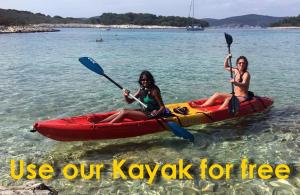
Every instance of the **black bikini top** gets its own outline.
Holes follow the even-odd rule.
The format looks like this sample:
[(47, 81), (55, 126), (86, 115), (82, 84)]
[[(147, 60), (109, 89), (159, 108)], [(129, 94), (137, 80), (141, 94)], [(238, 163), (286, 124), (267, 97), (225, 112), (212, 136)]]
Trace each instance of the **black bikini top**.
[[(241, 74), (240, 75), (240, 79), (239, 77), (238, 82), (241, 82), (239, 83), (243, 82), (243, 77), (242, 79), (243, 75), (248, 71), (246, 71)], [(236, 78), (236, 75), (235, 76)]]

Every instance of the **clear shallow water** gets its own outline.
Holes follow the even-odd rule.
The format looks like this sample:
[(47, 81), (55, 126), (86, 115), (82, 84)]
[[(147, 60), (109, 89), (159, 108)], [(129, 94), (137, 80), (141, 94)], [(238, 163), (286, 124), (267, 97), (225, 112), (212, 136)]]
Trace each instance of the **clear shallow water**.
[[(52, 162), (56, 165), (64, 165), (71, 162), (77, 163), (82, 162), (90, 163), (101, 162), (111, 164), (112, 159), (127, 159), (136, 162), (150, 163), (157, 162), (163, 163), (168, 162), (176, 163), (180, 159), (191, 160), (195, 165), (204, 157), (219, 163), (239, 163), (242, 157), (247, 157), (258, 163), (292, 163), (296, 170), (300, 163), (300, 140), (298, 135), (300, 130), (300, 100), (298, 74), (299, 74), (300, 30), (209, 30), (199, 33), (192, 33), (181, 30), (121, 30), (101, 31), (97, 29), (62, 29), (58, 33), (0, 34), (0, 64), (1, 68), (0, 77), (0, 139), (1, 173), (0, 184), (5, 185), (21, 184), (27, 180), (15, 182), (9, 177), (9, 163), (11, 159), (22, 159), (28, 162), (39, 163)], [(28, 132), (35, 121), (98, 112), (103, 112), (129, 106), (124, 103), (120, 91), (109, 82), (84, 68), (78, 61), (79, 57), (90, 56), (103, 66), (106, 73), (127, 88), (134, 91), (137, 87), (137, 79), (141, 70), (148, 69), (153, 73), (161, 89), (165, 103), (177, 102), (208, 97), (216, 91), (230, 91), (229, 74), (222, 69), (223, 57), (227, 54), (223, 31), (230, 33), (234, 39), (232, 50), (233, 56), (246, 55), (250, 62), (249, 69), (252, 76), (250, 89), (259, 95), (272, 97), (275, 102), (273, 108), (267, 113), (235, 121), (191, 127), (191, 132), (197, 137), (194, 145), (177, 138), (167, 132), (135, 138), (105, 141), (65, 143), (53, 141), (39, 135)], [(300, 180), (299, 174), (295, 174), (292, 178), (286, 181), (272, 180), (249, 180), (245, 181), (235, 178), (229, 181), (176, 180), (172, 181), (160, 180), (150, 186), (144, 181), (127, 181), (113, 180), (108, 176), (100, 181), (86, 181), (80, 180), (68, 181), (61, 176), (47, 183), (65, 194), (92, 193), (106, 194), (147, 192), (151, 194), (198, 194), (202, 191), (209, 193), (248, 194), (299, 194)], [(102, 36), (104, 42), (94, 42)]]

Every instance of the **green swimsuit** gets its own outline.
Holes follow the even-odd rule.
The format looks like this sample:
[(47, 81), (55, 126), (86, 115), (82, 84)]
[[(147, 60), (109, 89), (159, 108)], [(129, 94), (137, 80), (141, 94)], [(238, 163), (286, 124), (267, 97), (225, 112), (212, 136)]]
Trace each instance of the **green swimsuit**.
[[(160, 105), (159, 104), (151, 94), (151, 90), (150, 89), (142, 88), (140, 90), (140, 100), (147, 105), (147, 107), (146, 109), (142, 107), (141, 111), (145, 113), (145, 114), (149, 119), (163, 117), (168, 117), (173, 116), (171, 112), (166, 108), (163, 113), (162, 113), (158, 115), (153, 115), (150, 113), (154, 110), (158, 110), (160, 109)], [(156, 88), (160, 91), (158, 87)]]
[(145, 88), (141, 88), (140, 90), (141, 95), (140, 96), (140, 100), (147, 105), (147, 108), (145, 109), (141, 109), (145, 112), (152, 112), (154, 110), (159, 110), (160, 108), (159, 104), (158, 103), (155, 99), (156, 98), (152, 97), (151, 92), (150, 90)]

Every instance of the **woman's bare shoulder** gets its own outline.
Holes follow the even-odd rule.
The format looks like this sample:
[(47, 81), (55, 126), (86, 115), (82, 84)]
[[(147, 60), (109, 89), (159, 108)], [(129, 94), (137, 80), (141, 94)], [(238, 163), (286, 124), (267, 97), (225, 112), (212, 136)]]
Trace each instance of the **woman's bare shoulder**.
[(151, 93), (155, 95), (160, 95), (160, 89), (156, 86), (155, 86), (151, 89)]

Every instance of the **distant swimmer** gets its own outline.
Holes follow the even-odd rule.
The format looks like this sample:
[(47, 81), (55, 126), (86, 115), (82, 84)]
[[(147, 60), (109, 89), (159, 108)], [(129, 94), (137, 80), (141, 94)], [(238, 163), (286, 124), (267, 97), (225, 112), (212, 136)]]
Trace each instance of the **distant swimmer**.
[(100, 39), (96, 39), (96, 42), (103, 42), (103, 39), (101, 37)]

